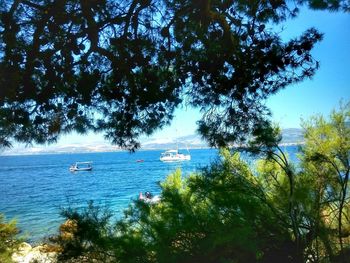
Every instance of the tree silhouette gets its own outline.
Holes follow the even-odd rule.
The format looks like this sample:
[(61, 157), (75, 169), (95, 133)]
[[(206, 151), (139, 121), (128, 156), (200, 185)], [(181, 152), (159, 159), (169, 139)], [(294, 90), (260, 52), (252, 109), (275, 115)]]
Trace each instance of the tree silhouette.
[(307, 4), (309, 8), (317, 10), (323, 10), (338, 11), (349, 12), (350, 10), (350, 2), (347, 0), (299, 0), (299, 3), (305, 3)]
[(311, 56), (310, 52), (315, 43), (323, 37), (314, 27), (309, 29), (297, 38), (284, 43), (272, 26), (298, 14), (298, 9), (282, 1), (265, 1), (259, 0), (247, 1), (131, 0), (120, 1), (36, 0), (3, 0), (0, 5), (0, 146), (10, 146), (12, 140), (29, 143), (54, 143), (60, 135), (74, 130), (81, 133), (91, 130), (101, 132), (116, 145), (133, 150), (139, 147), (138, 137), (143, 134), (149, 134), (171, 122), (174, 110), (182, 101), (203, 111), (203, 117), (199, 122), (199, 132), (214, 146), (221, 146), (233, 141), (243, 140), (256, 124), (262, 121), (269, 112), (262, 102), (267, 98), (290, 84), (311, 77), (319, 65)]

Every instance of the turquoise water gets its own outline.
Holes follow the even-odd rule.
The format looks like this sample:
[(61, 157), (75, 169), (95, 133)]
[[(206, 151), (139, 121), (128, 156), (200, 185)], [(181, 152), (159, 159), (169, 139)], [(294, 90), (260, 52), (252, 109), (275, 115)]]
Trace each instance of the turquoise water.
[[(191, 150), (192, 161), (178, 163), (163, 163), (159, 161), (160, 151), (139, 151), (133, 154), (125, 152), (43, 155), (21, 156), (0, 156), (0, 213), (4, 213), (8, 219), (15, 217), (18, 221), (18, 225), (22, 232), (26, 234), (29, 242), (39, 242), (42, 238), (56, 233), (59, 225), (65, 220), (59, 215), (61, 207), (84, 207), (91, 199), (96, 204), (109, 207), (116, 217), (121, 216), (123, 211), (131, 201), (137, 198), (139, 192), (150, 191), (155, 194), (161, 192), (158, 182), (164, 180), (166, 176), (178, 167), (182, 169), (184, 175), (187, 175), (200, 167), (207, 165), (216, 159), (218, 151), (213, 149), (204, 149), (202, 150)], [(93, 161), (93, 172), (77, 172), (73, 173), (69, 171), (69, 166), (76, 161)], [(296, 147), (288, 147), (288, 152), (295, 153)], [(135, 162), (141, 159), (145, 162)]]
[[(164, 180), (166, 176), (178, 167), (182, 168), (185, 175), (210, 162), (216, 158), (218, 151), (211, 149), (205, 150), (191, 150), (192, 160), (187, 162), (177, 163), (163, 163), (159, 161), (160, 151), (139, 151), (134, 154), (124, 152), (44, 155), (20, 156), (0, 156), (0, 213), (4, 213), (7, 218), (16, 218), (21, 230), (28, 235), (30, 242), (36, 242), (48, 235), (56, 233), (58, 227), (63, 221), (59, 214), (61, 208), (69, 205), (75, 207), (85, 206), (90, 199), (96, 204), (103, 206), (108, 206), (117, 217), (121, 215), (124, 210), (132, 200), (137, 198), (140, 191), (150, 191), (158, 194), (160, 190), (158, 182)], [(69, 171), (69, 166), (76, 161), (93, 161), (93, 168), (92, 172), (77, 172), (73, 173)], [(145, 162), (135, 162), (140, 159)]]

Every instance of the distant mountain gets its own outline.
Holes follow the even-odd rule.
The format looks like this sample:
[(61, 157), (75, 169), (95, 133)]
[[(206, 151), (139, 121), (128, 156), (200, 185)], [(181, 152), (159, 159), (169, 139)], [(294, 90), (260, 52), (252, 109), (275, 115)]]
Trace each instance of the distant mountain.
[[(146, 141), (141, 144), (142, 149), (171, 149), (175, 148), (184, 149), (188, 147), (192, 149), (197, 148), (209, 148), (208, 144), (198, 135), (195, 134), (179, 137), (176, 139), (159, 139), (153, 138)], [(282, 140), (281, 144), (287, 145), (291, 145), (300, 144), (304, 142), (302, 129), (295, 128), (282, 129)]]
[[(71, 144), (27, 147), (23, 146), (17, 147), (0, 152), (1, 155), (22, 155), (45, 154), (72, 153), (104, 152), (120, 151), (121, 149), (106, 142), (97, 141), (83, 144), (79, 143)], [(141, 149), (148, 150), (155, 150), (176, 149), (177, 147), (180, 149), (196, 149), (209, 148), (208, 144), (199, 135), (193, 134), (192, 135), (182, 136), (177, 138), (167, 139), (150, 138), (143, 141), (141, 145)], [(282, 135), (283, 137), (282, 144), (286, 145), (303, 144), (303, 134), (301, 129), (293, 128), (282, 130)]]
[(282, 144), (300, 144), (304, 142), (303, 130), (299, 128), (290, 128), (286, 129), (283, 129), (282, 132)]
[(30, 147), (23, 146), (19, 146), (1, 151), (0, 150), (0, 155), (27, 155), (46, 154), (50, 154), (73, 153), (78, 153), (101, 152), (109, 152), (121, 150), (121, 149), (106, 142), (107, 143), (101, 143), (79, 144), (54, 145), (44, 146), (39, 145)]
[(208, 144), (198, 135), (193, 134), (193, 135), (182, 136), (177, 138), (167, 139), (162, 139), (152, 138), (142, 143), (141, 146), (142, 149), (173, 149), (178, 147), (180, 149), (192, 148), (190, 149), (199, 148), (208, 148)]

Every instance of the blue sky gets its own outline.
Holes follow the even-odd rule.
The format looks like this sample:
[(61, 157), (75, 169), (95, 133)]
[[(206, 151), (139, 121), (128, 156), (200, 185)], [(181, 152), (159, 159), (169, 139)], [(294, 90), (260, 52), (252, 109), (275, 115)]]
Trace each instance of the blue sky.
[[(338, 13), (332, 13), (325, 11), (314, 11), (303, 9), (300, 14), (296, 19), (288, 21), (283, 27), (282, 37), (286, 40), (299, 36), (304, 31), (308, 28), (314, 27), (324, 34), (324, 39), (313, 50), (312, 54), (320, 63), (320, 68), (312, 79), (286, 88), (266, 101), (266, 105), (272, 110), (273, 116), (273, 120), (279, 124), (282, 128), (287, 128), (300, 127), (300, 122), (301, 118), (306, 119), (312, 115), (317, 114), (328, 115), (331, 110), (337, 107), (341, 99), (348, 102), (350, 99), (350, 14)], [(198, 110), (186, 108), (176, 110), (174, 119), (171, 125), (153, 134), (150, 138), (168, 139), (187, 135), (194, 134), (197, 128), (196, 121), (200, 119), (200, 114)], [(75, 134), (63, 136), (56, 146), (61, 146), (73, 144), (85, 144), (89, 142), (93, 144), (100, 144), (109, 145), (104, 140), (102, 134), (90, 134), (83, 136)]]
[[(347, 102), (350, 98), (350, 14), (338, 13), (332, 13), (325, 11), (315, 11), (304, 9), (296, 19), (290, 20), (285, 24), (278, 27), (282, 30), (283, 28), (282, 36), (285, 41), (299, 36), (308, 28), (314, 27), (324, 34), (323, 40), (314, 47), (312, 54), (320, 63), (320, 68), (312, 79), (295, 85), (290, 86), (271, 97), (267, 100), (266, 104), (271, 110), (273, 114), (273, 120), (279, 124), (282, 128), (299, 128), (301, 118), (307, 119), (309, 117), (316, 114), (328, 115), (332, 110), (338, 106), (341, 99)], [(170, 127), (159, 132), (152, 136), (164, 137), (173, 135), (176, 129), (178, 135), (194, 134), (197, 127), (195, 123), (201, 116), (197, 110), (189, 109), (185, 109), (176, 111), (176, 117)]]
[(315, 58), (320, 61), (320, 68), (312, 79), (286, 88), (268, 100), (267, 105), (272, 109), (273, 115), (273, 119), (280, 124), (283, 128), (294, 127), (299, 127), (301, 117), (306, 119), (312, 115), (317, 114), (328, 115), (331, 111), (339, 105), (340, 100), (349, 101), (350, 97), (350, 14), (338, 13), (331, 13), (323, 11), (319, 11), (303, 10), (297, 19), (289, 21), (285, 28), (283, 35), (286, 39), (298, 35), (306, 29), (313, 26), (317, 28), (320, 32), (324, 33), (324, 39), (320, 43), (316, 45), (312, 53)]

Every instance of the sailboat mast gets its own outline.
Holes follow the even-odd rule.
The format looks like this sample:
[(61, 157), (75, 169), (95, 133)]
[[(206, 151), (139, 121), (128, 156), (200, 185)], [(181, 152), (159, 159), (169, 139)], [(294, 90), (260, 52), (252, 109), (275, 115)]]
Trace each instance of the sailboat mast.
[(175, 133), (176, 137), (176, 146), (177, 146), (176, 150), (178, 151), (179, 150), (178, 143), (178, 139), (177, 128), (176, 130), (176, 135)]

